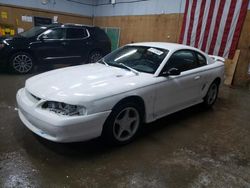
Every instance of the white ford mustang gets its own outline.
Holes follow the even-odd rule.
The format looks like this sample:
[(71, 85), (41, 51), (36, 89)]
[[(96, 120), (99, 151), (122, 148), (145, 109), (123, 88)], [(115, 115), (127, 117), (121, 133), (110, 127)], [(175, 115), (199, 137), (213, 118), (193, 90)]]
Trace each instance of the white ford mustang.
[(32, 77), (26, 81), (25, 88), (20, 89), (17, 94), (18, 112), (23, 123), (32, 131), (38, 135), (46, 139), (57, 142), (70, 142), (87, 140), (103, 135), (109, 140), (117, 144), (122, 144), (127, 143), (134, 139), (141, 127), (142, 123), (149, 123), (169, 114), (196, 104), (201, 103), (208, 107), (212, 106), (216, 100), (220, 84), (223, 80), (224, 67), (223, 58), (213, 56), (213, 58), (195, 48), (177, 44), (156, 42), (158, 43), (137, 43), (124, 46), (111, 53), (96, 63), (59, 69), (51, 71)]

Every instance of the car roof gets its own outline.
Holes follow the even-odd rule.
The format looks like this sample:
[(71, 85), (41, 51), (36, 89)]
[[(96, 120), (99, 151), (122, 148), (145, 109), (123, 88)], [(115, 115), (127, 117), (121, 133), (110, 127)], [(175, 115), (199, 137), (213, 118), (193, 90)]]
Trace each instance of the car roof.
[(63, 27), (69, 27), (73, 28), (71, 27), (75, 28), (73, 27), (77, 28), (81, 27), (90, 28), (95, 28), (92, 26), (88, 25), (76, 24), (72, 24), (68, 23), (66, 24), (62, 24)]
[(94, 26), (86, 25), (78, 24), (68, 23), (64, 24), (60, 23), (52, 23), (54, 24), (46, 25), (42, 25), (41, 28), (43, 26), (49, 28), (59, 27), (72, 28), (72, 27), (75, 28), (83, 27), (88, 28), (97, 28)]
[(199, 51), (199, 52), (203, 53), (205, 53), (196, 48), (189, 46), (181, 44), (176, 43), (160, 42), (142, 42), (140, 43), (135, 43), (129, 44), (127, 45), (136, 46), (147, 46), (156, 48), (160, 48), (165, 49), (170, 51), (174, 51), (182, 49), (187, 49)]

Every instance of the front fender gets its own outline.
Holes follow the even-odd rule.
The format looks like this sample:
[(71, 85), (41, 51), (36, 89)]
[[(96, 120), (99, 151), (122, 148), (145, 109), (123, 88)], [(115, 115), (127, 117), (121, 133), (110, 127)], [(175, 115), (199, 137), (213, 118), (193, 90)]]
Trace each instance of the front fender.
[(112, 110), (114, 106), (120, 102), (122, 100), (129, 97), (139, 97), (143, 100), (145, 107), (145, 122), (150, 122), (153, 118), (153, 113), (155, 97), (155, 90), (151, 87), (155, 87), (151, 85), (152, 86), (149, 86), (141, 88), (123, 93), (118, 94), (100, 99), (97, 100), (92, 103), (92, 105), (91, 110), (90, 108), (88, 112), (91, 113), (96, 113), (105, 111)]

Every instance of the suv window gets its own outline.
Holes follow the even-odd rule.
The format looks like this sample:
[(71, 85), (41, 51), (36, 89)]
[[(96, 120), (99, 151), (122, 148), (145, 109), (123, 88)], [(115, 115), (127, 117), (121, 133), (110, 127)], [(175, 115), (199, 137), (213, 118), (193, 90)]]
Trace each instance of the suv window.
[(88, 34), (86, 30), (87, 29), (81, 28), (69, 28), (68, 27), (67, 32), (66, 38), (69, 39), (79, 39), (84, 38), (88, 36)]
[(198, 63), (198, 67), (199, 65), (200, 67), (206, 65), (207, 64), (206, 59), (203, 55), (197, 52), (196, 51)]
[(61, 39), (65, 38), (65, 29), (60, 28), (56, 28), (54, 29), (50, 29), (44, 32), (43, 35), (46, 39)]
[(195, 55), (192, 51), (188, 50), (181, 50), (176, 52), (170, 57), (170, 58), (164, 68), (164, 71), (167, 71), (172, 68), (176, 68), (180, 70), (181, 72), (193, 69), (193, 68), (197, 68), (197, 63)]
[(21, 33), (18, 34), (24, 37), (28, 37), (27, 38), (36, 36), (40, 34), (46, 30), (48, 28), (44, 26), (37, 27), (39, 26), (35, 27), (33, 27), (30, 29)]

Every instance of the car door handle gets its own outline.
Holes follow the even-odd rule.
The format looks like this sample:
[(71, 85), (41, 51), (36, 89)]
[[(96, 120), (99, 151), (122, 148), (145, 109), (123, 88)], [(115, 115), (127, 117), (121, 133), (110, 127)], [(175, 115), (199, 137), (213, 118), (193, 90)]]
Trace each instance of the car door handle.
[(194, 80), (197, 80), (201, 78), (201, 76), (196, 76), (195, 75)]

